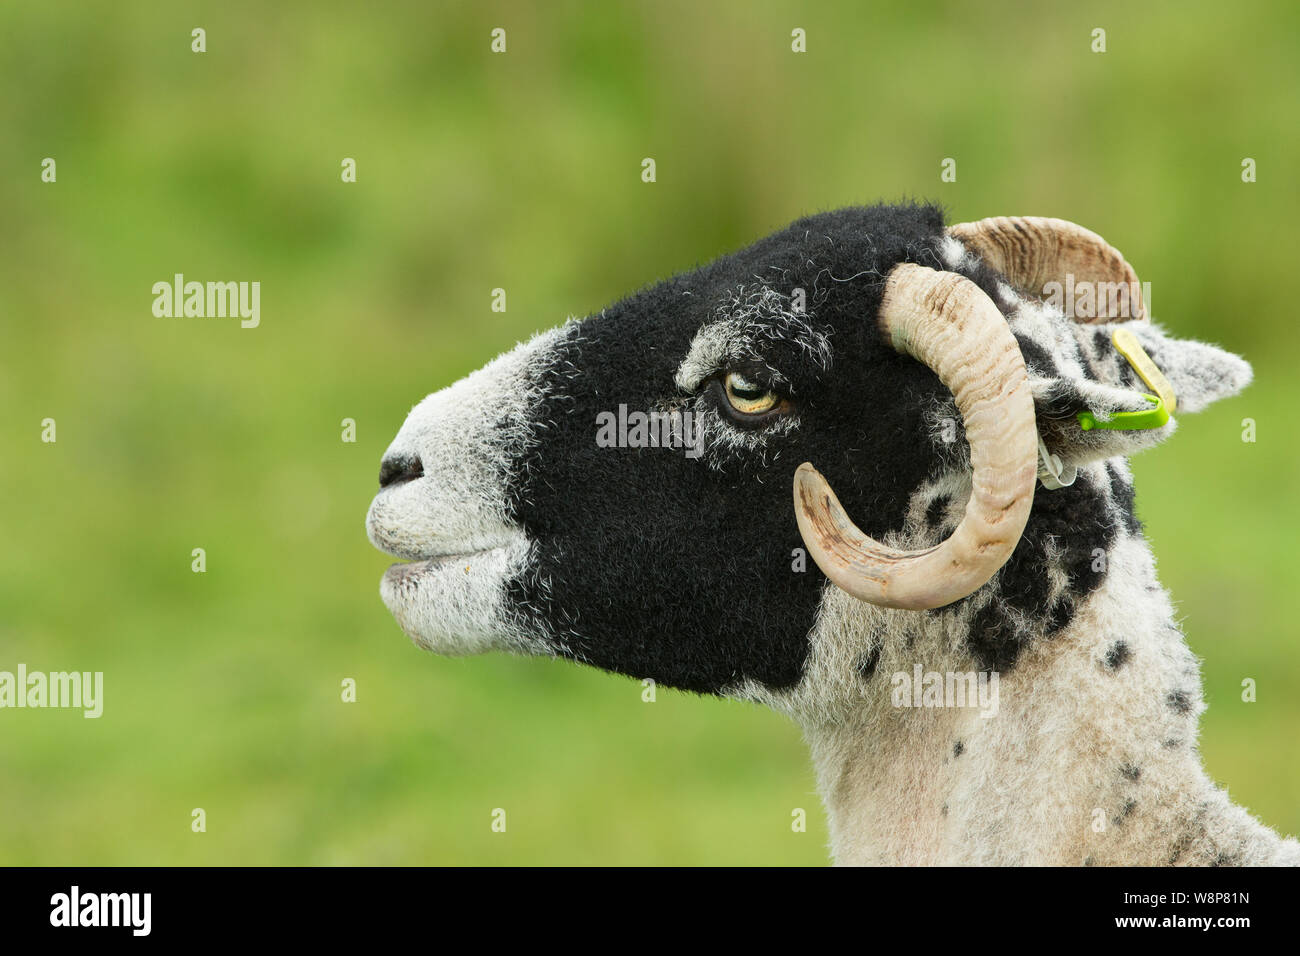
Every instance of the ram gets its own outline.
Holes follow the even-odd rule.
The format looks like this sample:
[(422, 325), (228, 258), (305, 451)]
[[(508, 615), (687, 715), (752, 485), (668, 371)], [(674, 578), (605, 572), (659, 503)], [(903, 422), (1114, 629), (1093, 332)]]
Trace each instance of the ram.
[[(1240, 391), (1252, 376), (1246, 362), (1215, 347), (1170, 337), (1148, 318), (1134, 270), (1099, 236), (1063, 220), (997, 218), (945, 228), (941, 210), (925, 204), (850, 208), (812, 216), (746, 248), (535, 338), (415, 406), (386, 453), (366, 529), (375, 546), (404, 560), (384, 574), (380, 594), (402, 627), (420, 646), (448, 655), (494, 650), (558, 656), (687, 690), (762, 702), (798, 720), (808, 740), (830, 822), (834, 860), (850, 864), (1264, 864), (1300, 862), (1300, 846), (1261, 825), (1207, 778), (1195, 747), (1202, 705), (1198, 664), (1178, 628), (1137, 517), (1127, 456), (1168, 438), (1178, 416)], [(699, 443), (597, 442), (597, 424), (621, 409), (689, 415)], [(1132, 289), (1132, 296), (1101, 296), (1124, 315), (1073, 315), (1048, 296), (1066, 286)], [(954, 676), (978, 692), (946, 700)], [(905, 701), (897, 674), (922, 681)]]

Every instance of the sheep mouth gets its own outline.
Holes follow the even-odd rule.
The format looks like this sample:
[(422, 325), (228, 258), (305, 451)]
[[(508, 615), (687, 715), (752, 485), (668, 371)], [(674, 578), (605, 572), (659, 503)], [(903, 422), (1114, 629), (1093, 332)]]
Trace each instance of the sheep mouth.
[(396, 563), (390, 566), (383, 576), (388, 583), (401, 584), (412, 582), (429, 574), (442, 571), (457, 570), (465, 574), (471, 573), (475, 563), (487, 556), (502, 550), (503, 546), (488, 549), (451, 553), (431, 557)]

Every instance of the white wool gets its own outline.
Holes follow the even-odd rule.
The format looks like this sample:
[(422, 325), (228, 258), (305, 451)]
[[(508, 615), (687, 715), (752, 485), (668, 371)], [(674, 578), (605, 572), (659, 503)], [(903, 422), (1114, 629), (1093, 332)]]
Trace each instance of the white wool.
[(536, 371), (548, 364), (557, 342), (574, 332), (574, 325), (543, 332), (452, 385), (425, 398), (411, 411), (384, 458), (420, 457), (424, 477), (383, 488), (372, 502), (367, 518), (367, 533), (375, 547), (390, 554), (417, 562), (452, 554), (463, 558), (434, 561), (423, 568), (396, 566), (381, 581), (380, 595), (406, 633), (422, 647), (448, 655), (472, 654), (495, 648), (549, 654), (553, 645), (547, 636), (523, 631), (504, 604), (505, 586), (526, 565), (531, 543), (506, 513), (508, 468), (535, 439), (537, 424), (530, 417), (539, 399)]

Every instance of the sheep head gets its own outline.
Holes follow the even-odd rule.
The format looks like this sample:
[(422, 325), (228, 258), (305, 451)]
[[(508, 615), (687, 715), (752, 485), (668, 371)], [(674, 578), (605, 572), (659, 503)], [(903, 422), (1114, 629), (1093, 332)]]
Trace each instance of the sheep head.
[[(1147, 407), (1146, 387), (1110, 344), (1111, 314), (1072, 314), (1051, 301), (1051, 282), (1137, 281), (1123, 257), (1093, 233), (1057, 220), (997, 219), (946, 228), (937, 207), (904, 205), (846, 209), (805, 218), (766, 239), (531, 340), (415, 406), (386, 454), (366, 527), (375, 546), (406, 561), (385, 573), (380, 594), (405, 631), (420, 645), (450, 655), (494, 649), (562, 656), (689, 690), (759, 697), (797, 688), (819, 641), (842, 625), (845, 594), (881, 622), (940, 620), (968, 635), (969, 650), (984, 665), (1006, 669), (1029, 640), (1063, 626), (1105, 577), (1091, 556), (1137, 528), (1123, 457), (1167, 437), (1175, 421), (1139, 432), (1079, 427), (1081, 411), (1103, 423)], [(1245, 386), (1250, 367), (1218, 348), (1170, 338), (1149, 320), (1134, 286), (1128, 325), (1179, 394), (1179, 411), (1191, 411)], [(1075, 474), (1073, 485), (1033, 494), (1043, 455)]]

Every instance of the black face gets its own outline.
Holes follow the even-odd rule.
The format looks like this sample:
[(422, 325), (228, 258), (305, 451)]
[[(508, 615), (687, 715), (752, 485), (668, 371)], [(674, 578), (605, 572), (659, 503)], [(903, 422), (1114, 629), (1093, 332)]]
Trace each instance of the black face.
[[(533, 625), (557, 639), (564, 654), (600, 667), (699, 692), (717, 692), (748, 678), (779, 689), (799, 681), (826, 579), (809, 559), (796, 571), (795, 552), (803, 547), (792, 508), (791, 478), (797, 465), (809, 460), (827, 477), (858, 526), (873, 536), (901, 527), (910, 494), (937, 465), (922, 414), (928, 400), (948, 395), (931, 370), (887, 347), (875, 327), (885, 276), (900, 261), (940, 266), (934, 249), (944, 229), (940, 212), (933, 207), (851, 208), (804, 219), (738, 253), (647, 289), (574, 326), (544, 376), (538, 442), (511, 477), (511, 514), (537, 544), (536, 563), (510, 586), (509, 600)], [(734, 290), (768, 288), (785, 298), (803, 289), (808, 308), (800, 321), (769, 324), (750, 346), (686, 392), (673, 381), (701, 329), (739, 309)], [(699, 458), (665, 447), (603, 447), (597, 442), (598, 416), (620, 410), (649, 412), (676, 402), (706, 423), (707, 440)], [(723, 378), (729, 370), (743, 373), (741, 398), (770, 389), (780, 401), (772, 411), (745, 415), (729, 403)], [(829, 356), (809, 347), (810, 337), (829, 345)]]

